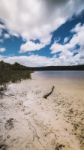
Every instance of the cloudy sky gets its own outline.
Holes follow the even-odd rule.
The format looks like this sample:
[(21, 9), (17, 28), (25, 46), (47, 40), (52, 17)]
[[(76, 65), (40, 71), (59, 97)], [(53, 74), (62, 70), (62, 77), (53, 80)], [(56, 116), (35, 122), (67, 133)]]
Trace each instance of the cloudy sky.
[(10, 63), (18, 62), (24, 65), (29, 66), (47, 66), (52, 65), (56, 66), (59, 65), (69, 65), (84, 64), (84, 0), (0, 0), (0, 60), (3, 60)]

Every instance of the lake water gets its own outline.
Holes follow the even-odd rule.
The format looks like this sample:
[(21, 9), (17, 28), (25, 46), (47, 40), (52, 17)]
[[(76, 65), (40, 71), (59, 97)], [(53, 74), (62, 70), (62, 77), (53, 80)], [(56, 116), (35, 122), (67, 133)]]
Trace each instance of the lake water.
[(79, 80), (80, 79), (84, 80), (84, 71), (39, 71), (41, 72), (37, 72), (33, 73), (33, 77), (39, 77), (43, 78), (41, 77), (46, 78), (60, 78), (63, 79), (61, 78), (70, 79), (75, 79)]
[(50, 87), (50, 88), (54, 86), (55, 86), (55, 89), (68, 95), (70, 95), (70, 94), (80, 98), (80, 97), (84, 98), (84, 71), (41, 71), (37, 72), (34, 72), (32, 75), (32, 79), (35, 80), (36, 80), (37, 84), (39, 81), (39, 84), (45, 88), (46, 88), (46, 86)]

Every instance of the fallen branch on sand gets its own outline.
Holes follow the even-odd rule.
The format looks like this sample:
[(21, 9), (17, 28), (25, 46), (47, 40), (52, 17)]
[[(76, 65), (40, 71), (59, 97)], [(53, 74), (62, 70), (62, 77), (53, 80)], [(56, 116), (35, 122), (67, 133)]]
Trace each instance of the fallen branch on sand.
[(47, 99), (53, 92), (55, 87), (53, 86), (50, 92), (44, 95), (43, 98)]

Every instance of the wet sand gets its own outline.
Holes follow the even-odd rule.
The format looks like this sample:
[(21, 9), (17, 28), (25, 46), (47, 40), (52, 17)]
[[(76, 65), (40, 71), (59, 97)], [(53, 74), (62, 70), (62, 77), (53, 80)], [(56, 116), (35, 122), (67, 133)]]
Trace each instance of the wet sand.
[[(84, 81), (77, 80), (57, 79), (52, 79), (46, 78), (36, 77), (31, 80), (29, 80), (21, 81), (21, 83), (9, 84), (4, 94), (0, 99), (0, 150), (83, 150), (84, 148), (84, 93)], [(44, 95), (50, 92), (53, 86), (55, 87), (52, 93), (45, 100)]]

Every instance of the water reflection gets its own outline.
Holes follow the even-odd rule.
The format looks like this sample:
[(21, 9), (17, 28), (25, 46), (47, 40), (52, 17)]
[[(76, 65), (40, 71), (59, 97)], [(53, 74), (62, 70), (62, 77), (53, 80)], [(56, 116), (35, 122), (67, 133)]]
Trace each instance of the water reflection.
[(73, 79), (83, 79), (84, 81), (84, 71), (39, 71), (41, 72), (37, 72), (33, 73), (34, 78), (35, 76), (47, 78), (60, 78)]

